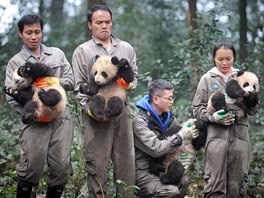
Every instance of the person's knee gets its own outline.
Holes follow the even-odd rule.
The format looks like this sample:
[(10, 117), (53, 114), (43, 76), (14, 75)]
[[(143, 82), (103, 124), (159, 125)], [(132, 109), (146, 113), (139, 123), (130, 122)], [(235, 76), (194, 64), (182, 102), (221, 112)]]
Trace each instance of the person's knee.
[(38, 184), (40, 180), (42, 172), (42, 169), (40, 167), (36, 166), (31, 166), (31, 163), (30, 165), (29, 160), (27, 160), (27, 161), (19, 163), (16, 168), (17, 180), (21, 182), (26, 182), (32, 184), (33, 186)]
[(56, 162), (56, 166), (54, 163), (52, 167), (51, 165), (49, 168), (50, 175), (49, 173), (50, 184), (53, 186), (64, 186), (67, 182), (69, 178), (73, 172), (70, 162), (58, 162), (60, 161)]
[(184, 187), (188, 187), (189, 185), (189, 179), (185, 176), (183, 176), (180, 182), (181, 182)]

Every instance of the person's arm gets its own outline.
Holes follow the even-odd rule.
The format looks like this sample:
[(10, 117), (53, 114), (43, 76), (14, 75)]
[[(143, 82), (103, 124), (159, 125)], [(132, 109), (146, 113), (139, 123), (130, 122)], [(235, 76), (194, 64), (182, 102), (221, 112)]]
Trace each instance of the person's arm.
[(75, 80), (74, 93), (78, 102), (83, 110), (86, 111), (88, 111), (86, 105), (89, 99), (89, 96), (84, 94), (81, 94), (80, 91), (80, 84), (83, 83), (88, 82), (88, 77), (87, 73), (88, 67), (84, 57), (85, 53), (82, 48), (78, 47), (74, 52), (72, 58), (72, 62), (74, 78)]
[[(9, 87), (14, 85), (13, 78), (13, 76), (14, 70), (21, 66), (18, 62), (16, 62), (11, 59), (8, 63), (7, 67), (6, 68), (5, 82), (5, 86)], [(6, 97), (7, 101), (11, 108), (15, 110), (16, 112), (20, 113), (22, 111), (22, 107), (10, 96), (6, 95)]]
[[(140, 117), (133, 120), (133, 126), (134, 136), (135, 146), (139, 149), (151, 156), (155, 158), (160, 157), (167, 153), (172, 147), (171, 148), (172, 143), (172, 140), (176, 138), (177, 136), (175, 135), (168, 137), (162, 140), (159, 140), (155, 133), (148, 127), (147, 119), (146, 121), (141, 115), (136, 115)], [(180, 142), (181, 144), (181, 140), (179, 140)]]
[(198, 84), (197, 88), (192, 104), (193, 109), (193, 113), (195, 117), (195, 118), (205, 120), (203, 121), (208, 121), (208, 116), (206, 108), (207, 108), (208, 96), (207, 83), (205, 77), (203, 76)]
[(63, 88), (67, 91), (72, 91), (74, 87), (74, 81), (73, 72), (71, 66), (66, 57), (64, 53), (61, 50), (62, 55), (61, 56), (61, 60), (64, 66), (63, 69), (60, 79), (60, 83)]
[(224, 116), (222, 116), (222, 110), (220, 110), (216, 112), (212, 115), (209, 115), (207, 112), (207, 104), (211, 93), (209, 93), (208, 83), (206, 79), (205, 74), (201, 79), (197, 87), (197, 89), (192, 103), (193, 111), (195, 118), (200, 119), (214, 123), (222, 125), (229, 125), (233, 124), (235, 120), (232, 116), (228, 116), (228, 114), (227, 114)]
[(135, 48), (132, 48), (130, 54), (130, 64), (133, 69), (134, 73), (134, 77), (133, 86), (130, 88), (132, 89), (136, 88), (138, 79), (138, 67), (136, 63), (136, 53), (134, 49)]

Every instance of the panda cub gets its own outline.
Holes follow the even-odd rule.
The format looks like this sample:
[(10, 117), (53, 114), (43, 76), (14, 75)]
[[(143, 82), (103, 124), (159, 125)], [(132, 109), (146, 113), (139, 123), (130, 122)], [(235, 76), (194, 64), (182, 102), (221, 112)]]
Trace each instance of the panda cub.
[(207, 111), (210, 116), (218, 110), (224, 109), (226, 113), (230, 111), (234, 114), (237, 120), (243, 117), (247, 114), (252, 115), (256, 114), (260, 107), (259, 102), (259, 80), (257, 76), (253, 73), (248, 71), (243, 71), (241, 70), (237, 72), (235, 77), (227, 82), (224, 91), (217, 91), (211, 95), (208, 101)]
[(20, 66), (19, 68), (14, 71), (13, 76), (14, 85), (10, 87), (5, 87), (4, 92), (8, 95), (12, 97), (23, 107), (21, 113), (22, 117), (22, 121), (27, 124), (35, 122), (49, 122), (56, 118), (64, 111), (67, 101), (66, 92), (60, 84), (58, 79), (53, 76), (51, 68), (45, 65), (40, 63), (36, 63), (26, 62), (24, 66)]
[[(186, 122), (182, 124), (184, 125), (189, 122), (190, 126), (195, 126), (199, 131), (199, 136), (191, 140), (184, 140), (181, 146), (174, 149), (168, 153), (158, 158), (150, 158), (149, 163), (150, 173), (154, 174), (159, 177), (161, 182), (165, 184), (177, 185), (180, 181), (185, 172), (187, 167), (183, 166), (182, 162), (185, 160), (189, 160), (189, 164), (193, 161), (196, 156), (196, 152), (204, 146), (206, 141), (207, 133), (207, 122), (200, 120), (190, 119)], [(162, 140), (169, 136), (170, 136), (178, 132), (180, 128), (177, 130), (173, 130), (171, 133), (170, 131), (164, 135), (158, 136), (158, 139)], [(151, 129), (152, 127), (150, 124), (149, 126)]]
[(94, 63), (92, 66), (90, 79), (93, 79), (88, 83), (82, 83), (80, 86), (80, 92), (89, 96), (90, 96), (88, 105), (89, 107), (88, 114), (98, 121), (108, 121), (121, 114), (123, 110), (125, 99), (126, 101), (126, 90), (130, 88), (134, 79), (134, 72), (127, 59), (123, 58), (119, 60), (115, 55), (114, 57), (108, 56), (98, 56), (98, 55), (94, 57)]

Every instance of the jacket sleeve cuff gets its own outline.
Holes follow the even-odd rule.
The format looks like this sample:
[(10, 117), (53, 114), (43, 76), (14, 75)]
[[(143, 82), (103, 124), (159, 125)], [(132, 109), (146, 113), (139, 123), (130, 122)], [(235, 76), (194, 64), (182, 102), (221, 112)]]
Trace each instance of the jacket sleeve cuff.
[(174, 138), (171, 142), (171, 147), (174, 148), (182, 145), (182, 142), (183, 140), (180, 135), (176, 134)]

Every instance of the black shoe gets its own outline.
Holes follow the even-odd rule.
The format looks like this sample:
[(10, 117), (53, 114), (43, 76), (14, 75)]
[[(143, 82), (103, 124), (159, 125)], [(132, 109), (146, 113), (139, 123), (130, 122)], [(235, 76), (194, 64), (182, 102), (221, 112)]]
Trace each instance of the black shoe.
[(28, 186), (18, 183), (17, 186), (17, 191), (16, 198), (29, 198), (31, 197), (32, 187), (33, 186)]
[(46, 198), (60, 198), (63, 192), (63, 188), (58, 188), (54, 187), (56, 188), (48, 187), (46, 195)]

